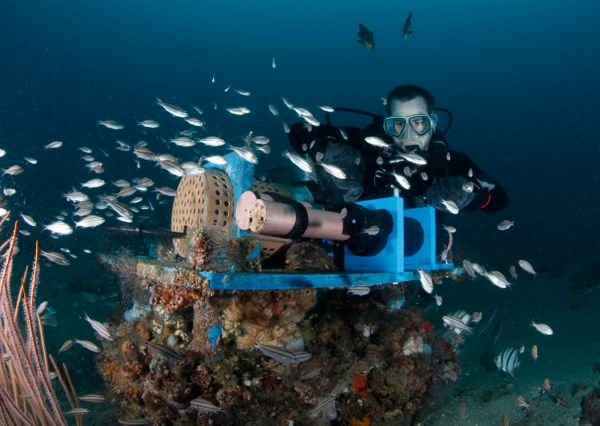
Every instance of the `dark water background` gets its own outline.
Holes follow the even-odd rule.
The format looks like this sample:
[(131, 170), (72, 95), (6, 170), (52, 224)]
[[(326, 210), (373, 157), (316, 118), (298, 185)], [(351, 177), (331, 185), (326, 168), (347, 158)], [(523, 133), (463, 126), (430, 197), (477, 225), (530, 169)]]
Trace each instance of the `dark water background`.
[[(453, 111), (456, 122), (448, 137), (451, 148), (468, 153), (483, 169), (503, 183), (510, 195), (510, 207), (499, 215), (469, 214), (454, 219), (465, 255), (504, 270), (519, 258), (529, 259), (546, 276), (563, 277), (565, 287), (575, 268), (598, 258), (600, 196), (598, 170), (600, 156), (599, 83), (600, 4), (591, 0), (538, 2), (422, 1), (383, 1), (375, 2), (306, 0), (302, 2), (211, 2), (176, 1), (84, 2), (77, 1), (3, 2), (0, 6), (0, 146), (9, 152), (0, 162), (3, 168), (17, 163), (27, 166), (24, 175), (1, 178), (2, 186), (16, 187), (20, 192), (9, 200), (14, 211), (24, 211), (45, 224), (68, 205), (60, 194), (94, 176), (85, 169), (76, 146), (88, 145), (105, 165), (105, 180), (150, 176), (160, 184), (175, 187), (177, 181), (147, 163), (137, 170), (130, 154), (114, 151), (116, 137), (132, 144), (143, 138), (160, 152), (186, 153), (184, 148), (165, 147), (154, 134), (168, 139), (182, 126), (154, 104), (156, 96), (187, 108), (197, 105), (204, 109), (209, 133), (238, 143), (249, 130), (270, 136), (274, 153), (263, 165), (275, 164), (287, 143), (280, 122), (295, 120), (280, 101), (280, 95), (316, 112), (319, 104), (351, 107), (384, 113), (380, 98), (397, 84), (414, 83), (430, 89), (440, 105)], [(517, 316), (526, 323), (537, 312), (568, 307), (558, 292), (515, 288), (509, 295), (488, 287), (477, 295), (454, 287), (444, 290), (447, 300), (520, 308)], [(47, 268), (47, 286), (58, 286), (61, 281), (70, 283), (53, 291), (79, 301), (81, 289), (104, 295), (117, 291), (116, 284), (100, 274), (93, 260), (78, 259), (70, 269)], [(47, 248), (67, 246), (100, 250), (108, 237), (100, 230), (81, 230), (56, 242), (47, 233), (35, 234)], [(359, 22), (375, 33), (376, 47), (372, 52), (355, 42)], [(86, 303), (63, 310), (69, 327), (76, 327)], [(103, 118), (124, 122), (126, 129), (118, 133), (96, 125)], [(402, 26), (409, 11), (413, 12), (413, 36), (402, 40)], [(161, 122), (161, 129), (144, 131), (134, 122), (151, 118)], [(169, 206), (159, 206), (152, 220), (168, 226)], [(253, 112), (245, 117), (230, 116), (224, 107), (248, 106)], [(495, 225), (506, 217), (516, 221), (515, 227), (507, 233), (496, 232)], [(222, 91), (228, 84), (253, 92), (249, 98)], [(43, 146), (57, 138), (66, 144), (58, 151), (44, 151)], [(274, 118), (266, 108), (270, 100), (282, 114)], [(37, 166), (24, 165), (23, 154), (40, 160)], [(31, 253), (33, 239), (22, 238), (24, 251)], [(108, 304), (97, 307), (99, 317), (111, 313)], [(273, 55), (279, 66), (270, 68)], [(96, 152), (105, 148), (110, 158)]]

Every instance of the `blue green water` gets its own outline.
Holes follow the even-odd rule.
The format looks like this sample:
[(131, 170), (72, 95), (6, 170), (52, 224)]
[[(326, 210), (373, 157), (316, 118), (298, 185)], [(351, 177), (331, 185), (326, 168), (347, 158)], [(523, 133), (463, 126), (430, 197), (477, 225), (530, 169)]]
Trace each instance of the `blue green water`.
[[(283, 111), (280, 95), (313, 109), (322, 104), (353, 107), (383, 114), (382, 96), (398, 84), (415, 83), (430, 89), (439, 104), (453, 111), (455, 123), (447, 138), (452, 149), (468, 153), (475, 162), (506, 186), (511, 205), (499, 215), (465, 214), (452, 220), (463, 255), (504, 271), (520, 257), (531, 261), (540, 273), (535, 281), (522, 278), (512, 290), (503, 292), (482, 281), (466, 285), (446, 285), (440, 291), (449, 307), (487, 311), (497, 306), (505, 316), (504, 341), (505, 345), (530, 344), (540, 339), (527, 324), (532, 319), (552, 321), (557, 336), (546, 339), (545, 354), (535, 366), (522, 366), (521, 376), (538, 378), (539, 369), (588, 371), (599, 358), (597, 329), (599, 293), (594, 287), (582, 294), (570, 290), (574, 273), (598, 258), (600, 192), (597, 166), (600, 155), (598, 108), (600, 64), (598, 49), (600, 5), (592, 1), (517, 2), (441, 1), (373, 2), (308, 0), (301, 2), (100, 2), (52, 1), (33, 3), (6, 2), (0, 5), (0, 145), (8, 154), (0, 160), (1, 168), (20, 163), (27, 170), (20, 176), (0, 178), (1, 187), (17, 188), (17, 194), (7, 198), (12, 211), (29, 213), (41, 224), (49, 223), (62, 210), (71, 210), (61, 194), (93, 176), (84, 167), (77, 146), (88, 145), (105, 165), (105, 180), (149, 176), (161, 184), (176, 187), (177, 180), (147, 163), (138, 171), (130, 153), (114, 151), (116, 137), (133, 145), (138, 140), (161, 141), (134, 124), (141, 119), (161, 121), (160, 136), (169, 139), (177, 128), (171, 117), (154, 104), (156, 96), (190, 109), (192, 104), (204, 108), (208, 132), (239, 143), (248, 130), (271, 136), (273, 153), (260, 167), (275, 164), (288, 144), (280, 122), (294, 117), (273, 117), (266, 107), (270, 101)], [(66, 335), (92, 333), (80, 319), (86, 309), (101, 317), (109, 316), (118, 300), (118, 285), (82, 249), (97, 251), (120, 244), (102, 230), (81, 230), (55, 241), (38, 226), (29, 238), (21, 237), (22, 253), (32, 253), (35, 237), (47, 249), (72, 248), (78, 257), (68, 269), (47, 265), (42, 272), (42, 293), (59, 312), (59, 329), (47, 331), (52, 345), (58, 347)], [(359, 23), (374, 31), (376, 46), (373, 52), (355, 42)], [(169, 226), (170, 205), (158, 205), (146, 221), (152, 225)], [(89, 356), (81, 353), (68, 363), (79, 367), (81, 376), (95, 369)], [(127, 126), (119, 134), (95, 124), (102, 119), (117, 119)], [(222, 108), (245, 105), (253, 111), (246, 117), (231, 117)], [(413, 13), (413, 35), (403, 40), (402, 27), (409, 11)], [(514, 229), (500, 234), (494, 225), (508, 217), (516, 222)], [(248, 98), (223, 90), (229, 85), (253, 92)], [(66, 145), (57, 151), (43, 149), (44, 145), (57, 138)], [(490, 378), (474, 361), (472, 374)], [(36, 157), (38, 165), (26, 165), (22, 156)], [(169, 147), (170, 152), (182, 154), (185, 148)], [(270, 67), (274, 56), (278, 67)]]

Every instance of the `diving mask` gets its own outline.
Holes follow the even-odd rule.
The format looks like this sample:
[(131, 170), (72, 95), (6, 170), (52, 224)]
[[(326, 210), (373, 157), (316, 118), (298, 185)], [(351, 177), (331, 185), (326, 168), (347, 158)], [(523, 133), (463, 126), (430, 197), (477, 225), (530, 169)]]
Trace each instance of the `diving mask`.
[(410, 136), (407, 133), (411, 131), (417, 136), (423, 136), (430, 132), (434, 131), (437, 121), (437, 116), (434, 114), (416, 114), (408, 116), (390, 116), (385, 119), (383, 125), (385, 132), (392, 137)]

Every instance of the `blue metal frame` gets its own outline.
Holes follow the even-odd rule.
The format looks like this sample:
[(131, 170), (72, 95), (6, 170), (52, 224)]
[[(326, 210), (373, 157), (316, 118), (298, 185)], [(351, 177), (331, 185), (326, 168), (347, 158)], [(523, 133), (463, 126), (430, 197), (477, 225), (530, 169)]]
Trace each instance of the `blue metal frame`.
[[(417, 280), (418, 276), (417, 269), (422, 268), (428, 270), (453, 269), (453, 264), (436, 264), (435, 259), (435, 210), (430, 207), (404, 210), (402, 197), (390, 197), (381, 199), (367, 200), (358, 203), (368, 208), (377, 209), (387, 209), (392, 215), (395, 226), (384, 249), (375, 256), (356, 256), (346, 250), (345, 257), (345, 272), (335, 273), (292, 273), (263, 271), (259, 273), (251, 272), (210, 272), (198, 271), (200, 275), (209, 280), (210, 288), (216, 290), (280, 290), (306, 288), (348, 288), (356, 286), (396, 283)], [(207, 165), (207, 168), (219, 169), (227, 173), (233, 186), (234, 200), (238, 200), (242, 193), (252, 187), (254, 180), (254, 165), (240, 158), (237, 153), (226, 154), (227, 165)], [(418, 220), (424, 230), (424, 242), (419, 251), (410, 257), (404, 257), (404, 216)], [(230, 234), (234, 237), (250, 236), (249, 232), (240, 230), (233, 224)], [(258, 256), (261, 250), (258, 246), (251, 256)]]

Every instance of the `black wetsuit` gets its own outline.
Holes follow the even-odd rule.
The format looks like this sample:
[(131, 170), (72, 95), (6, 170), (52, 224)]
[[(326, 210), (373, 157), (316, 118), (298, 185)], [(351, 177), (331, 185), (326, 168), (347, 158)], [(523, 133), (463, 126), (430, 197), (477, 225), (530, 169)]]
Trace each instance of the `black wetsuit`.
[[(393, 164), (389, 162), (394, 158), (394, 149), (386, 150), (368, 144), (364, 138), (368, 136), (375, 136), (394, 146), (393, 140), (383, 131), (381, 117), (365, 128), (347, 127), (342, 128), (348, 139), (343, 138), (339, 128), (323, 125), (308, 130), (303, 123), (297, 123), (292, 126), (288, 135), (290, 143), (294, 150), (301, 154), (309, 153), (313, 161), (318, 152), (323, 152), (329, 144), (345, 144), (352, 147), (362, 155), (362, 164), (345, 164), (341, 162), (329, 162), (340, 167), (345, 171), (350, 170), (347, 176), (360, 175), (362, 183), (362, 194), (359, 199), (379, 198), (393, 195), (393, 188), (376, 177), (376, 171), (390, 172), (394, 171), (407, 177), (410, 184), (410, 190), (400, 190), (406, 207), (414, 207), (419, 204), (419, 199), (433, 183), (444, 177), (459, 176), (473, 182), (475, 198), (464, 209), (469, 211), (480, 210), (488, 212), (498, 212), (508, 205), (508, 195), (502, 186), (482, 170), (466, 155), (460, 152), (450, 150), (439, 131), (433, 136), (427, 152), (419, 151), (419, 155), (426, 157), (427, 165), (417, 167), (405, 161)], [(335, 189), (331, 187), (321, 191), (324, 198), (334, 197)], [(324, 204), (337, 204), (324, 199), (319, 201)], [(412, 173), (409, 177), (405, 172), (407, 166)]]

